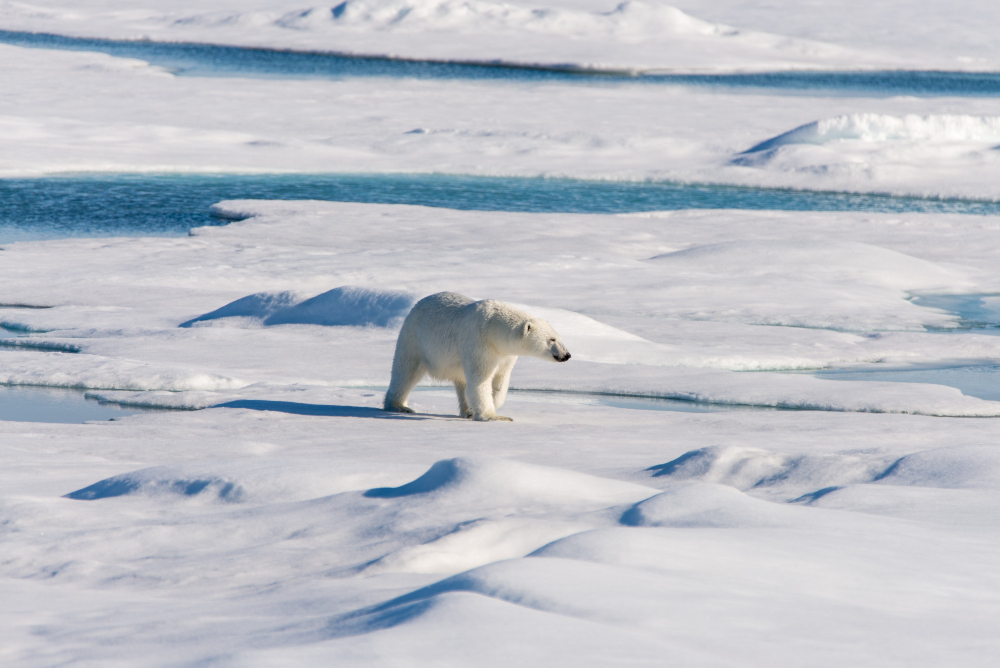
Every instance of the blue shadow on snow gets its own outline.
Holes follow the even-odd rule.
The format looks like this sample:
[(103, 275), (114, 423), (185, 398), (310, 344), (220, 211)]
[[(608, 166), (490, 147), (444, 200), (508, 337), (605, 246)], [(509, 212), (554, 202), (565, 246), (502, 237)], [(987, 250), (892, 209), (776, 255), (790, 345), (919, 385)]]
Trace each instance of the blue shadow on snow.
[(353, 406), (313, 404), (283, 401), (263, 400), (235, 400), (212, 406), (214, 408), (240, 408), (254, 410), (280, 412), (298, 415), (335, 417), (348, 417), (382, 419), (430, 419), (430, 416), (418, 416), (407, 414), (389, 412), (378, 408)]

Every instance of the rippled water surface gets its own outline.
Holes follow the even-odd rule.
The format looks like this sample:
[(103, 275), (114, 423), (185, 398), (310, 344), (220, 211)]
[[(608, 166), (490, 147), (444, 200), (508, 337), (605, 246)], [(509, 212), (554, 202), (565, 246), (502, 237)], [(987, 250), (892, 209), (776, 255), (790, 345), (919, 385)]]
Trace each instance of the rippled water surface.
[(760, 210), (908, 212), (938, 212), (1000, 215), (1000, 203), (962, 200), (942, 200), (723, 186), (638, 182), (610, 182), (561, 179), (481, 177), (456, 175), (380, 174), (176, 175), (122, 174), (101, 174), (24, 179), (0, 179), (0, 242), (57, 237), (105, 236), (184, 235), (192, 227), (227, 223), (210, 215), (209, 205), (224, 199), (307, 199), (435, 206), (455, 209), (536, 212), (613, 213), (661, 210), (726, 208)]
[(298, 78), (398, 77), (403, 78), (529, 81), (575, 83), (591, 85), (682, 85), (758, 92), (762, 90), (786, 93), (885, 97), (895, 95), (1000, 97), (1000, 73), (921, 71), (820, 72), (810, 71), (745, 74), (675, 74), (667, 72), (596, 72), (562, 67), (538, 68), (482, 63), (477, 64), (402, 60), (213, 45), (81, 38), (0, 30), (0, 42), (27, 47), (101, 52), (120, 57), (137, 58), (186, 76)]

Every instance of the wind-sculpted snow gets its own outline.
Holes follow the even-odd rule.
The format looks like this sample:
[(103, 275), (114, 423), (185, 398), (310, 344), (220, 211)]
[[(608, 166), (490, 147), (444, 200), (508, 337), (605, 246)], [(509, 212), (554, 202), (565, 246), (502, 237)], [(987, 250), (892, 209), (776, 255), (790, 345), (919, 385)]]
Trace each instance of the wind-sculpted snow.
[(523, 504), (538, 505), (564, 505), (599, 508), (647, 497), (655, 493), (653, 489), (634, 484), (601, 479), (568, 471), (532, 466), (516, 462), (456, 458), (437, 462), (421, 477), (401, 487), (369, 489), (365, 495), (374, 498), (395, 498), (412, 497), (422, 501), (427, 494), (436, 501), (442, 499), (468, 507), (482, 504), (516, 507)]
[(938, 449), (907, 455), (896, 462), (878, 478), (879, 482), (890, 485), (904, 485), (947, 488), (995, 488), (1000, 482), (1000, 452), (995, 446), (958, 446)]
[[(926, 196), (969, 197), (978, 189), (982, 198), (995, 199), (999, 194), (980, 189), (978, 184), (994, 178), (998, 164), (997, 148), (1000, 143), (1000, 116), (982, 116), (945, 114), (896, 116), (876, 113), (852, 113), (809, 123), (759, 143), (735, 156), (731, 164), (785, 177), (789, 184), (804, 188), (819, 175), (827, 188), (849, 191), (878, 191)], [(933, 180), (924, 177), (929, 166), (936, 172)]]
[(763, 142), (749, 149), (744, 153), (752, 153), (795, 144), (813, 144), (820, 145), (836, 142), (854, 141), (867, 142), (971, 142), (995, 144), (1000, 142), (1000, 116), (939, 115), (931, 116), (909, 115), (902, 117), (868, 113), (840, 116), (810, 123)]
[(802, 508), (753, 498), (729, 486), (715, 484), (681, 483), (628, 509), (621, 517), (622, 525), (647, 527), (704, 528), (740, 528), (802, 526), (813, 525), (824, 516), (817, 513), (802, 512)]
[(165, 501), (173, 499), (193, 498), (205, 502), (219, 501), (229, 503), (259, 504), (305, 500), (349, 491), (366, 482), (366, 476), (342, 475), (330, 461), (323, 459), (293, 462), (264, 458), (254, 461), (226, 460), (155, 466), (108, 478), (64, 495), (67, 499), (95, 501), (125, 496), (147, 497)]
[(693, 480), (730, 486), (742, 491), (757, 490), (774, 495), (791, 495), (796, 497), (808, 492), (856, 483), (868, 483), (879, 479), (894, 463), (894, 458), (881, 452), (852, 452), (817, 455), (813, 454), (792, 455), (741, 446), (709, 446), (688, 452), (673, 460), (651, 469), (656, 477), (666, 477), (672, 480)]
[(250, 323), (266, 326), (284, 324), (308, 324), (328, 326), (367, 326), (388, 327), (399, 326), (417, 298), (411, 294), (395, 291), (381, 291), (353, 286), (342, 286), (308, 299), (292, 292), (260, 293), (241, 298), (218, 309), (182, 323), (180, 327), (190, 327), (196, 323), (236, 317), (249, 319)]
[[(987, 665), (995, 647), (989, 630), (998, 586), (991, 574), (997, 547), (996, 527), (974, 510), (995, 487), (990, 476), (951, 475), (949, 484), (980, 484), (975, 490), (907, 486), (908, 498), (844, 497), (841, 491), (899, 489), (885, 470), (914, 471), (976, 470), (990, 462), (988, 446), (934, 456), (934, 444), (956, 439), (985, 444), (995, 439), (995, 421), (820, 413), (691, 414), (574, 407), (520, 400), (518, 421), (501, 431), (463, 420), (369, 420), (235, 409), (163, 414), (82, 426), (2, 424), (5, 463), (0, 518), (5, 540), (3, 619), (17, 664), (42, 665), (32, 654), (46, 649), (158, 667), (148, 648), (164, 648), (173, 663), (224, 654), (233, 665), (382, 663), (386, 665), (612, 665), (625, 657), (637, 665), (661, 666), (665, 657), (690, 666), (747, 662), (781, 665), (789, 644), (775, 648), (776, 636), (793, 643), (796, 663), (836, 659), (878, 667), (889, 655), (910, 666), (958, 657), (968, 665)], [(327, 404), (375, 406), (381, 397), (363, 389), (330, 389)], [(27, 634), (13, 619), (41, 620), (36, 610), (43, 603), (46, 617)], [(913, 631), (914, 625), (935, 627), (932, 643)], [(785, 504), (832, 483), (845, 487)], [(872, 452), (843, 452), (844, 446), (883, 445)], [(91, 639), (94, 632), (116, 640), (110, 647)], [(705, 441), (734, 444), (706, 449)]]

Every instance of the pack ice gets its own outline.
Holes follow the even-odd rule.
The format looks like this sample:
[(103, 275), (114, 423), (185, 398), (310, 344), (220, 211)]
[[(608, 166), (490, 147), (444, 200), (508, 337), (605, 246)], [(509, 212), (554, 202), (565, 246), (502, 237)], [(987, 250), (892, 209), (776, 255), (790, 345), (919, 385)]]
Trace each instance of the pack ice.
[[(613, 215), (465, 212), (406, 206), (248, 201), (219, 203), (218, 212), (240, 221), (174, 238), (75, 239), (7, 244), (1, 268), (5, 302), (51, 309), (2, 308), (1, 323), (19, 332), (0, 353), (0, 381), (84, 388), (101, 401), (179, 409), (81, 425), (0, 422), (0, 524), (5, 548), (0, 566), (0, 638), (10, 665), (240, 666), (327, 665), (501, 666), (728, 665), (988, 666), (996, 661), (1000, 584), (995, 572), (1000, 498), (999, 404), (933, 384), (833, 381), (777, 372), (837, 365), (938, 365), (1000, 358), (1000, 336), (932, 333), (962, 325), (955, 314), (914, 304), (912, 294), (999, 293), (994, 221), (970, 216), (714, 211)], [(443, 290), (502, 299), (553, 323), (575, 355), (568, 365), (518, 363), (510, 398), (515, 424), (485, 424), (457, 418), (451, 389), (428, 385), (413, 393), (414, 416), (380, 411), (400, 321), (417, 297)], [(617, 407), (606, 398), (626, 395), (805, 410), (685, 412)]]

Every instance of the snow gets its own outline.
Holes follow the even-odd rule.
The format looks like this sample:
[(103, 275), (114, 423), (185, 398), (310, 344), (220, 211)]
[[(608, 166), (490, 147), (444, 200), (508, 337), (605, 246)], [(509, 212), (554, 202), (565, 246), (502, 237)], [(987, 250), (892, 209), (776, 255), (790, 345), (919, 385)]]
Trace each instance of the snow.
[[(0, 383), (82, 389), (99, 402), (170, 409), (81, 425), (0, 421), (0, 663), (13, 666), (663, 666), (994, 666), (998, 652), (1000, 513), (1000, 404), (940, 384), (829, 380), (791, 372), (835, 368), (874, 370), (997, 364), (1000, 337), (955, 330), (966, 323), (946, 306), (975, 298), (979, 314), (996, 313), (1000, 287), (997, 219), (963, 215), (701, 210), (615, 215), (479, 212), (376, 204), (240, 200), (214, 205), (230, 225), (195, 229), (186, 237), (60, 239), (3, 244)], [(80, 170), (194, 172), (395, 171), (693, 181), (997, 198), (997, 104), (991, 98), (860, 98), (730, 93), (669, 86), (351, 79), (336, 82), (179, 77), (131, 59), (0, 46), (0, 174), (10, 177)], [(353, 0), (319, 9), (264, 0), (179, 3), (0, 1), (0, 29), (392, 53), (428, 57), (711, 69), (887, 66), (996, 69), (995, 7), (963, 0), (944, 6), (834, 0), (818, 5), (729, 1), (637, 4)], [(520, 359), (505, 410), (514, 423), (484, 424), (458, 418), (453, 389), (431, 383), (413, 392), (414, 416), (380, 410), (400, 321), (415, 299), (442, 290), (508, 301), (553, 323), (574, 355), (564, 366)], [(797, 410), (639, 411), (621, 397), (656, 397)]]
[[(190, 409), (79, 425), (2, 422), (0, 505), (7, 559), (0, 568), (5, 652), (12, 665), (86, 664), (121, 665), (420, 665), (586, 665), (747, 662), (937, 665), (948, 656), (971, 666), (990, 665), (997, 650), (992, 625), (1000, 598), (992, 567), (996, 552), (997, 420), (939, 416), (1000, 416), (1000, 405), (940, 385), (826, 380), (774, 370), (864, 363), (881, 366), (1000, 358), (996, 336), (931, 334), (921, 327), (955, 325), (956, 316), (911, 302), (911, 289), (996, 294), (995, 221), (970, 216), (724, 211), (637, 215), (481, 213), (392, 205), (244, 200), (216, 205), (238, 221), (178, 238), (56, 240), (10, 244), (3, 249), (5, 301), (52, 308), (4, 308), (3, 320), (40, 345), (73, 344), (80, 353), (0, 350), (0, 380), (85, 388), (104, 402)], [(509, 300), (552, 321), (575, 356), (566, 366), (519, 361), (511, 386), (546, 393), (511, 393), (505, 410), (517, 420), (501, 429), (459, 419), (450, 388), (417, 389), (414, 417), (380, 411), (400, 317), (413, 298), (443, 289)], [(822, 410), (698, 413), (638, 410), (567, 400), (576, 392), (642, 395)]]

